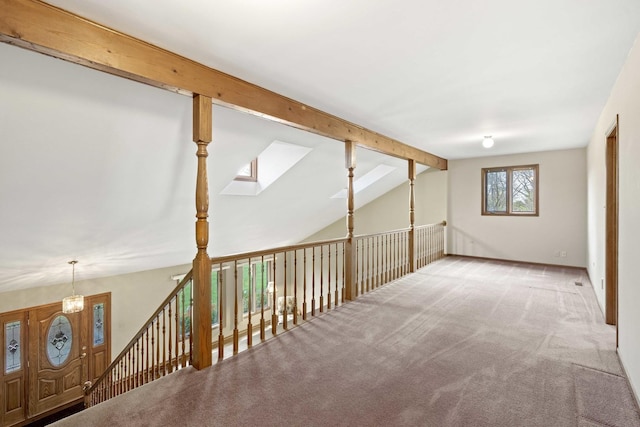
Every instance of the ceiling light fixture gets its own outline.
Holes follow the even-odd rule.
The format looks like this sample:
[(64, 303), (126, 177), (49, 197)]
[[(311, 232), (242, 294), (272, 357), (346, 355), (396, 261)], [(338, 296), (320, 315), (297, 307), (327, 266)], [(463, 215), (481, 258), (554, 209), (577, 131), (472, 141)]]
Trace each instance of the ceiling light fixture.
[(78, 262), (77, 260), (73, 260), (68, 262), (68, 263), (72, 265), (72, 296), (67, 297), (63, 298), (62, 305), (62, 312), (66, 314), (72, 313), (76, 313), (82, 311), (84, 307), (84, 297), (81, 295), (75, 295), (75, 266)]
[(482, 146), (485, 148), (490, 148), (494, 145), (494, 141), (491, 135), (488, 136), (484, 136), (484, 138), (482, 142)]

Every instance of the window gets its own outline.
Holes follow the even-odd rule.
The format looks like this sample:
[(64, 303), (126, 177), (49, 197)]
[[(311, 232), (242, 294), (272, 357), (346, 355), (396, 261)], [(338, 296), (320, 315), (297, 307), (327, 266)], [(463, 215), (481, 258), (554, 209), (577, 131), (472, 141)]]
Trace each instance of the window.
[(538, 216), (538, 165), (523, 166), (488, 168), (482, 168), (482, 215)]
[(269, 294), (268, 290), (270, 281), (271, 271), (272, 265), (270, 259), (263, 262), (252, 263), (251, 265), (245, 265), (241, 267), (241, 272), (243, 284), (242, 290), (243, 296), (243, 313), (248, 313), (250, 307), (252, 312), (259, 311), (264, 306), (265, 309), (270, 307)]
[(246, 181), (257, 182), (257, 166), (258, 159), (256, 158), (246, 165), (241, 168), (238, 172), (234, 180), (239, 181)]

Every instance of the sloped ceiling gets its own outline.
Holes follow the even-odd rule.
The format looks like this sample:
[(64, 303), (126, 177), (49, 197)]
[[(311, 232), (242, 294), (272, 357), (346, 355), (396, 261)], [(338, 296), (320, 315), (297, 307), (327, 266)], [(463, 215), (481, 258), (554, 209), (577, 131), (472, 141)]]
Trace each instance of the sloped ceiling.
[[(598, 116), (640, 28), (640, 4), (637, 0), (489, 1), (309, 1), (274, 0), (204, 1), (56, 0), (49, 3), (448, 159), (585, 146)], [(195, 255), (194, 229), (195, 145), (191, 141), (191, 99), (10, 46), (0, 44), (0, 283), (0, 291), (69, 281), (68, 259), (78, 258), (78, 280), (186, 263)], [(345, 200), (329, 198), (346, 185), (342, 143), (214, 106), (214, 140), (209, 149), (211, 256), (296, 242), (345, 215)], [(220, 192), (242, 166), (275, 140), (312, 147), (313, 151), (273, 185), (256, 197), (220, 196)], [(356, 197), (360, 206), (406, 181), (406, 162), (359, 149), (357, 177), (383, 162), (397, 169)], [(480, 147), (482, 135), (493, 135), (497, 145), (490, 151)]]

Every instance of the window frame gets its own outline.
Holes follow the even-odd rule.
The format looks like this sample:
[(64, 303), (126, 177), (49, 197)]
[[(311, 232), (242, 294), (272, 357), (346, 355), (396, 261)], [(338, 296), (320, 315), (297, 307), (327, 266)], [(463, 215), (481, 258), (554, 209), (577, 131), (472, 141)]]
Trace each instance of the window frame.
[(235, 179), (233, 180), (238, 181), (257, 182), (258, 178), (258, 159), (256, 158), (250, 162), (249, 167), (250, 171), (250, 175), (236, 175)]
[[(539, 216), (539, 164), (531, 164), (525, 165), (481, 168), (481, 214), (484, 216), (504, 216), (527, 217), (534, 217)], [(513, 172), (519, 170), (533, 170), (534, 174), (534, 208), (533, 212), (521, 212), (513, 211), (513, 200), (512, 188)], [(506, 184), (506, 210), (503, 212), (490, 211), (486, 209), (486, 203), (487, 199), (486, 192), (487, 174), (491, 172), (500, 172), (505, 171), (507, 175)]]

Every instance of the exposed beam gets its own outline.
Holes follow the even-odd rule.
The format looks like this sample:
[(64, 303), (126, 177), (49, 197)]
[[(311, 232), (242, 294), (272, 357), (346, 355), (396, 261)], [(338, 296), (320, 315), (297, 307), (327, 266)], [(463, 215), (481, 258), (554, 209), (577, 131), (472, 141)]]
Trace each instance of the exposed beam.
[(0, 0), (0, 41), (83, 65), (112, 74), (191, 96), (195, 93), (211, 97), (214, 103), (252, 114), (341, 141), (352, 140), (359, 146), (440, 169), (447, 169), (447, 160), (405, 144), (273, 92), (142, 41), (118, 32), (37, 0)]

